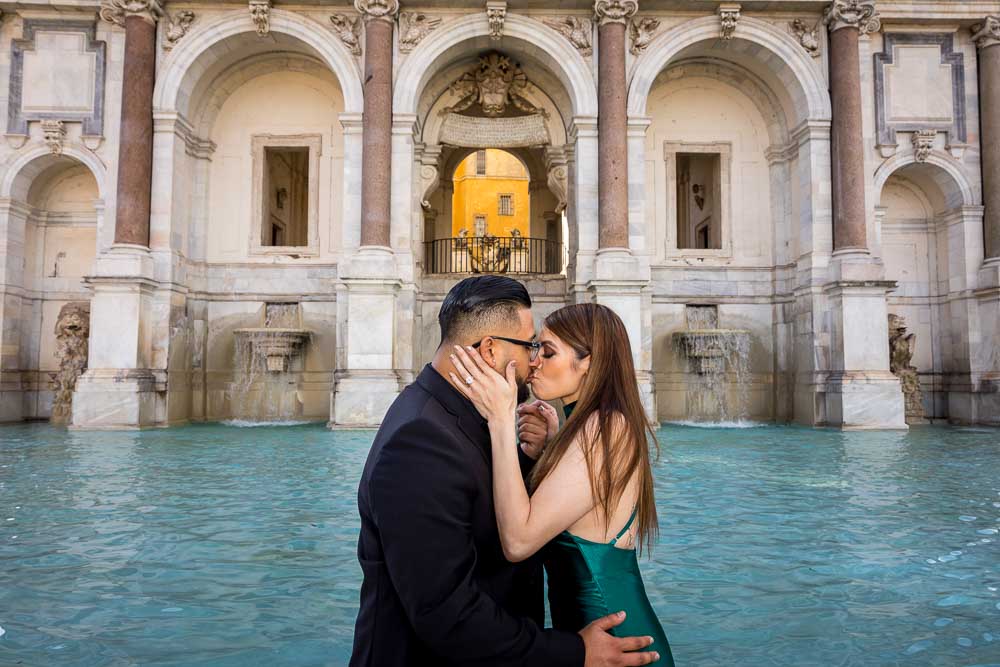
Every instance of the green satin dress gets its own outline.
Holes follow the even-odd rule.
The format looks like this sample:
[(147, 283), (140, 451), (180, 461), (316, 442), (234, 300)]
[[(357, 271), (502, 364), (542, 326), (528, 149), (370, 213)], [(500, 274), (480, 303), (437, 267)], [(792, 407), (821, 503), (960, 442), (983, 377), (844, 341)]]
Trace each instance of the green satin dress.
[[(636, 516), (634, 509), (625, 527), (608, 543), (593, 542), (564, 531), (557, 536), (545, 547), (544, 561), (548, 584), (548, 595), (553, 628), (576, 632), (596, 619), (623, 610), (627, 613), (625, 621), (611, 630), (615, 636), (653, 636), (654, 643), (642, 651), (658, 651), (661, 659), (653, 664), (672, 667), (674, 663), (670, 648), (663, 629), (647, 597), (638, 564), (636, 550), (615, 547), (618, 540), (627, 533)], [(570, 403), (564, 408), (567, 418), (574, 406)]]

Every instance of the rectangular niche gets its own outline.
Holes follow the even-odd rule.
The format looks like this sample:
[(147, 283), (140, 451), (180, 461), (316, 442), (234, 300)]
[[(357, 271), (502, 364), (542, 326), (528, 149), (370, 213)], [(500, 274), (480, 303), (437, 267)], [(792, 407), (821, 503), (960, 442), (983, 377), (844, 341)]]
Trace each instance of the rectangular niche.
[(701, 143), (674, 142), (666, 141), (664, 146), (667, 186), (667, 256), (731, 256), (731, 144), (727, 142)]
[[(967, 142), (963, 54), (954, 50), (952, 33), (886, 33), (884, 37), (884, 52), (874, 54), (875, 115), (878, 147), (897, 146), (896, 132), (937, 129), (946, 133), (948, 146), (963, 145)], [(927, 87), (913, 86), (912, 81), (927, 81)]]
[(91, 21), (70, 21), (25, 19), (23, 23), (23, 38), (12, 40), (7, 133), (15, 135), (27, 135), (29, 121), (54, 120), (82, 122), (83, 136), (102, 136), (103, 123), (106, 53), (105, 42), (96, 40), (96, 24)]
[(317, 255), (319, 250), (318, 234), (319, 169), (322, 140), (321, 135), (254, 135), (252, 141), (254, 183), (253, 192), (253, 223), (251, 228), (250, 245), (251, 254)]

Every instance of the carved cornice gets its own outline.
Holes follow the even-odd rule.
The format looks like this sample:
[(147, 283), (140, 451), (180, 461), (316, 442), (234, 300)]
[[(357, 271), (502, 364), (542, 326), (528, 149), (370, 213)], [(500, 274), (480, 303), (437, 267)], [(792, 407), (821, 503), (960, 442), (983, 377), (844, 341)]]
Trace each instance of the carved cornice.
[(160, 0), (102, 0), (99, 14), (101, 19), (124, 28), (126, 16), (137, 16), (154, 24), (165, 14)]
[(637, 0), (596, 0), (594, 7), (595, 20), (599, 27), (611, 23), (619, 23), (625, 26), (638, 10), (638, 4)]
[(875, 6), (875, 0), (835, 0), (824, 12), (824, 23), (831, 32), (848, 27), (857, 29), (863, 35), (879, 31), (881, 27), (880, 19)]
[(372, 20), (382, 20), (393, 22), (399, 10), (399, 4), (398, 0), (354, 0), (354, 7), (362, 16), (365, 22)]
[(1000, 44), (1000, 16), (991, 16), (986, 17), (984, 21), (976, 24), (972, 26), (972, 39), (976, 44), (979, 49)]

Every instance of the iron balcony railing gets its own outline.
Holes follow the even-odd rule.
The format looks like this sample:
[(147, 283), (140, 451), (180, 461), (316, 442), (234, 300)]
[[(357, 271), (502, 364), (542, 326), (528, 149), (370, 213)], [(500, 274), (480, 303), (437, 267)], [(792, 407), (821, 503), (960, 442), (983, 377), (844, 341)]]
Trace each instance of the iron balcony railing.
[(425, 242), (425, 265), (427, 273), (436, 274), (461, 273), (495, 273), (550, 274), (560, 273), (562, 269), (562, 252), (560, 243), (546, 239), (516, 236), (502, 237), (488, 235), (480, 237), (459, 237), (439, 239)]

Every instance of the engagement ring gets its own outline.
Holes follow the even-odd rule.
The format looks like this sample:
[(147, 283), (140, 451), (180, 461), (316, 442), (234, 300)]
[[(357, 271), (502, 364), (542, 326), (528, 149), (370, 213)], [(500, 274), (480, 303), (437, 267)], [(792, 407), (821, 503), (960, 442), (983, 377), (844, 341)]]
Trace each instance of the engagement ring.
[(473, 379), (471, 376), (467, 376), (466, 379), (465, 378), (467, 384), (469, 385), (473, 384)]

